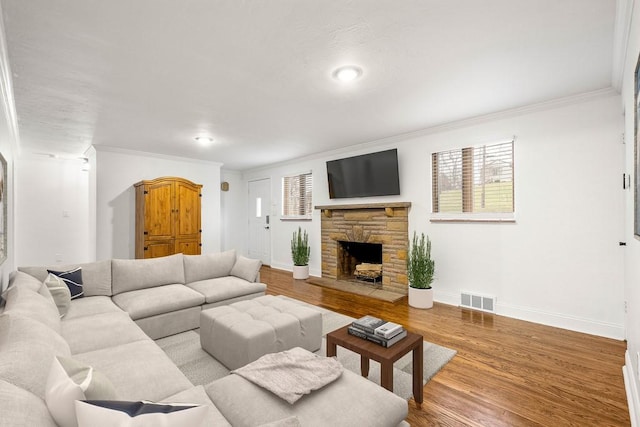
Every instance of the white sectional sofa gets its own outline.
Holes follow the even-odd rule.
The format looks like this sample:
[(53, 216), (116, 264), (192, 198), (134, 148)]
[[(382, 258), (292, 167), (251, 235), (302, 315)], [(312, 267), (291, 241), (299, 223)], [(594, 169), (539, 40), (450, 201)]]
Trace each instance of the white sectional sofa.
[(224, 426), (292, 425), (315, 426), (389, 426), (404, 425), (408, 409), (406, 401), (369, 381), (346, 370), (338, 380), (304, 397), (292, 405), (237, 375), (231, 375), (204, 386), (194, 386), (152, 339), (198, 327), (198, 317), (202, 308), (264, 295), (265, 285), (257, 283), (256, 262), (228, 253), (190, 257), (179, 255), (153, 260), (112, 260), (82, 265), (84, 297), (72, 300), (63, 318), (48, 288), (43, 282), (47, 269), (43, 267), (25, 267), (12, 274), (8, 289), (3, 293), (6, 304), (0, 315), (0, 426), (57, 426), (47, 404), (57, 395), (46, 389), (55, 360), (69, 360), (92, 369), (94, 378), (105, 377), (116, 400), (188, 403), (206, 406), (206, 416), (201, 426)]
[(18, 267), (19, 271), (27, 273), (44, 282), (49, 270), (61, 271), (81, 267), (85, 296), (101, 296), (108, 297), (131, 317), (150, 338), (156, 339), (199, 327), (199, 315), (202, 309), (264, 295), (267, 286), (259, 282), (260, 261), (238, 256), (234, 250), (219, 253), (202, 255), (186, 255), (178, 254), (160, 258), (144, 259), (116, 259), (76, 265), (40, 267)]

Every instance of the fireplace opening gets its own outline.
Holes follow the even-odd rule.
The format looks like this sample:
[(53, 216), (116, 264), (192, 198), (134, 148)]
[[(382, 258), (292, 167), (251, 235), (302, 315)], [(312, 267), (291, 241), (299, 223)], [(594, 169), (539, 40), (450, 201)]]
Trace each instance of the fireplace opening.
[(337, 258), (338, 266), (337, 265), (338, 280), (355, 280), (373, 283), (381, 282), (382, 278), (382, 244), (339, 241)]

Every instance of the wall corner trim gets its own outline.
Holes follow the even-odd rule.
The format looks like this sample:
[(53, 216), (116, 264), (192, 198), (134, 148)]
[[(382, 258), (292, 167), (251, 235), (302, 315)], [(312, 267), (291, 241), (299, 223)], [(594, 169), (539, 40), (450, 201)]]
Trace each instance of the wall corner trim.
[(636, 427), (640, 426), (639, 412), (640, 406), (640, 402), (638, 394), (638, 390), (634, 378), (633, 364), (628, 349), (625, 353), (625, 364), (622, 368), (625, 387), (626, 392), (630, 418), (632, 427)]

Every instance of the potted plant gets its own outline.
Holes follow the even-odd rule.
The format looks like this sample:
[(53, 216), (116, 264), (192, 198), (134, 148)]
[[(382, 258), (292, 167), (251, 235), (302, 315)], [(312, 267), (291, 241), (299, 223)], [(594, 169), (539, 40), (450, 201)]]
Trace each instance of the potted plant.
[(426, 238), (423, 232), (419, 240), (415, 231), (409, 251), (407, 262), (407, 274), (409, 282), (409, 286), (408, 301), (410, 306), (418, 308), (431, 308), (433, 305), (433, 290), (431, 286), (434, 280), (435, 262), (431, 258), (431, 242), (428, 236)]
[(297, 233), (295, 230), (291, 242), (291, 250), (293, 262), (293, 279), (307, 279), (309, 276), (309, 268), (308, 264), (309, 262), (310, 248), (308, 242), (308, 235), (305, 229), (304, 233), (299, 226)]

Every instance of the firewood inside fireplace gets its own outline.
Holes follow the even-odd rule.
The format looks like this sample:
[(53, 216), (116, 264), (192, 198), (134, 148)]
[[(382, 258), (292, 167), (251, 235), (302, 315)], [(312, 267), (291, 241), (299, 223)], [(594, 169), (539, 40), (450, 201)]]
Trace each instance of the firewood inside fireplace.
[(366, 263), (362, 263), (357, 265), (356, 264), (355, 277), (359, 279), (372, 280), (376, 280), (382, 277), (382, 264)]

